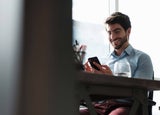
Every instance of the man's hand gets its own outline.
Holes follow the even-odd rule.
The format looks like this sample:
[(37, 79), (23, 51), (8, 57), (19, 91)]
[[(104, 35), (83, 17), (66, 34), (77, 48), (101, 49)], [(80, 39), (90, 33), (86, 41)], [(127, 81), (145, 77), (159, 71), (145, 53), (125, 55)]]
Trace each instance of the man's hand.
[(107, 65), (99, 65), (98, 63), (94, 62), (92, 63), (100, 69), (98, 70), (97, 70), (91, 67), (88, 61), (84, 64), (85, 71), (88, 72), (102, 74), (106, 74), (113, 75), (112, 71), (110, 69)]

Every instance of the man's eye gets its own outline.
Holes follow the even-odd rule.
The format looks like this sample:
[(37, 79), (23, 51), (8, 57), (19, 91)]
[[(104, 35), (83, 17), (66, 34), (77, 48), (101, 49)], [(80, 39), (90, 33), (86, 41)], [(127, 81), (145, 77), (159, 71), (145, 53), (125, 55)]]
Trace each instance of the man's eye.
[(116, 30), (115, 32), (116, 34), (120, 33), (120, 30)]
[(111, 35), (111, 32), (108, 31), (108, 34)]

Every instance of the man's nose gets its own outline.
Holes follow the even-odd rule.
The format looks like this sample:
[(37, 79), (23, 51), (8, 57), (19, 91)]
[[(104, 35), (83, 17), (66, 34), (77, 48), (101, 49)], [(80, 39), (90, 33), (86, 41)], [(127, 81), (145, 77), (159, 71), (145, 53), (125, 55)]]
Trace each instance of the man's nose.
[(110, 37), (110, 38), (113, 42), (114, 39), (116, 39), (116, 35), (115, 34), (111, 34)]

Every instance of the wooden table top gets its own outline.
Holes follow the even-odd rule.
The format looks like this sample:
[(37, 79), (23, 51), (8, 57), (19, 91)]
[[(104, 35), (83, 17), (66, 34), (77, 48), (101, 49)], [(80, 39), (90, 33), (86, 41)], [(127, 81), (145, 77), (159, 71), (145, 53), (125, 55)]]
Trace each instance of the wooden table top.
[(84, 72), (79, 72), (77, 73), (78, 79), (78, 81), (84, 84), (92, 85), (96, 85), (113, 86), (130, 87), (144, 88), (148, 90), (160, 90), (160, 81), (156, 80), (152, 80), (142, 79), (134, 78), (120, 77), (108, 75), (101, 74), (97, 74)]

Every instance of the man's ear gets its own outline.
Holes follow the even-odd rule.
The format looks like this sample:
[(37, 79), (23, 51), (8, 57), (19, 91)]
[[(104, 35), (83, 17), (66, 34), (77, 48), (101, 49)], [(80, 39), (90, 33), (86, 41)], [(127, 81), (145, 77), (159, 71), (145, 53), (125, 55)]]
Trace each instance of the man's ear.
[(127, 30), (127, 34), (130, 35), (131, 31), (131, 28), (128, 28)]
[(131, 32), (131, 28), (128, 28), (126, 32), (127, 33), (127, 37), (129, 40), (129, 36)]

